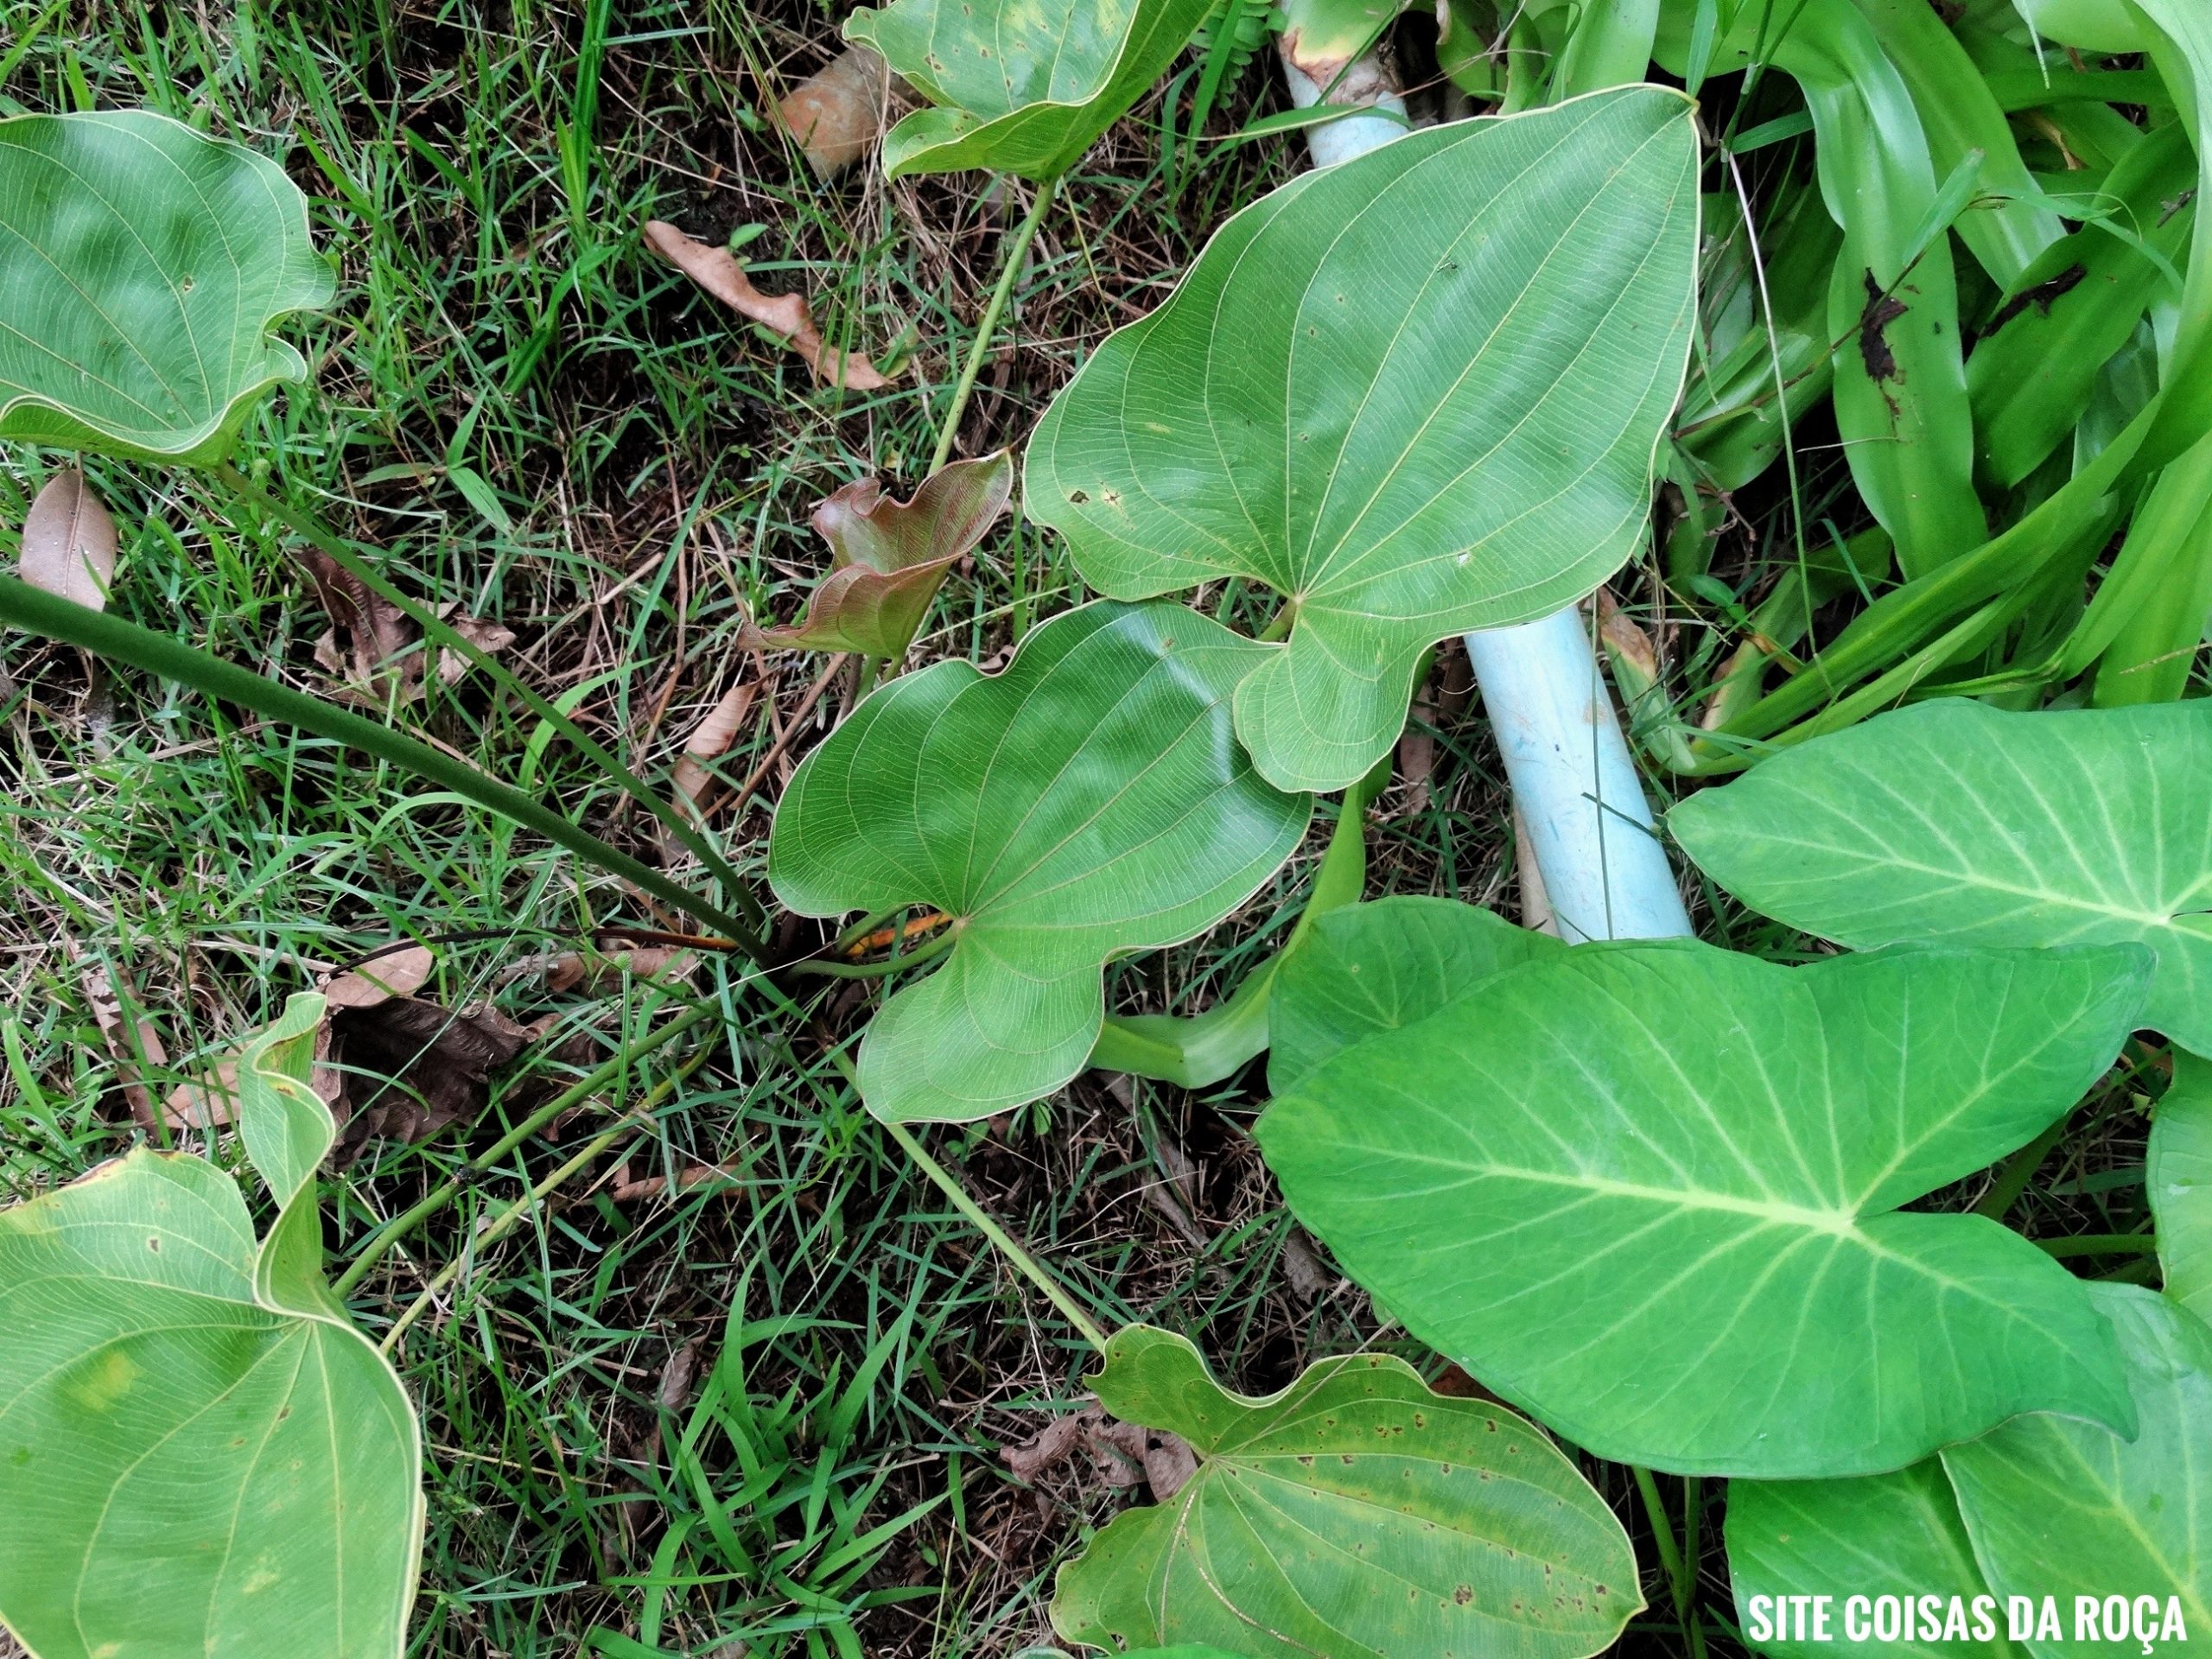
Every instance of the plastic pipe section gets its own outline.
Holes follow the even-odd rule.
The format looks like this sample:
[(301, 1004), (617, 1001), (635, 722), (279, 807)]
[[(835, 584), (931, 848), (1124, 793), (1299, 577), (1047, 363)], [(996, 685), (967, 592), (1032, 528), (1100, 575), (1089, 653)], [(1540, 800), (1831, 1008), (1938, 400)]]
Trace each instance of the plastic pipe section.
[[(1552, 930), (1571, 944), (1596, 939), (1688, 937), (1692, 929), (1580, 611), (1572, 606), (1533, 623), (1465, 634), (1465, 642), (1507, 770), (1525, 841), (1521, 855), (1532, 862)], [(1347, 115), (1306, 130), (1313, 166), (1325, 167), (1365, 154), (1403, 133), (1403, 122), (1377, 116)], [(1282, 71), (1294, 105), (1305, 109), (1319, 103), (1324, 89), (1284, 55)], [(1363, 60), (1342, 78), (1340, 87), (1371, 89), (1386, 79), (1381, 67)], [(1402, 97), (1369, 92), (1356, 97), (1405, 113)]]

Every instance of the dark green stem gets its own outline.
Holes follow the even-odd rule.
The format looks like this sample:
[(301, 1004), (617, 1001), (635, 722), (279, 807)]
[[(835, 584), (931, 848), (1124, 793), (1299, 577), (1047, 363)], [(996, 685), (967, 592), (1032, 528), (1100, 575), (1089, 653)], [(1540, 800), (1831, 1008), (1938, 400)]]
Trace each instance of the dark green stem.
[(746, 924), (540, 803), (465, 762), (393, 729), (270, 681), (189, 645), (30, 587), (14, 577), (0, 577), (0, 620), (151, 674), (187, 684), (207, 696), (238, 704), (267, 718), (366, 752), (516, 823), (677, 909), (715, 925), (757, 963), (764, 961), (766, 949)]
[(702, 861), (757, 929), (766, 926), (766, 916), (741, 875), (721, 852), (677, 810), (561, 710), (431, 610), (398, 590), (345, 541), (312, 515), (298, 511), (250, 479), (229, 462), (219, 465), (215, 475), (251, 505), (298, 534), (375, 594), (397, 607), (422, 629), (428, 643), (454, 652), (501, 689), (512, 694), (600, 768), (601, 772), (647, 810), (674, 837)]

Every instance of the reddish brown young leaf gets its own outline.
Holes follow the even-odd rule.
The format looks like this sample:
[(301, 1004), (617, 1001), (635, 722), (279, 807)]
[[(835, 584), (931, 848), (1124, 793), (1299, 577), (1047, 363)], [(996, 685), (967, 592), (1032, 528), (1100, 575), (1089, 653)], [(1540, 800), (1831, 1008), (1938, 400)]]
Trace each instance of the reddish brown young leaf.
[(817, 587), (802, 623), (753, 633), (753, 641), (765, 646), (846, 652), (895, 658), (904, 655), (947, 570), (980, 541), (1010, 501), (1015, 468), (1009, 451), (950, 464), (931, 475), (905, 504), (887, 498), (874, 479), (848, 485), (816, 506), (811, 523), (834, 549), (832, 570)]

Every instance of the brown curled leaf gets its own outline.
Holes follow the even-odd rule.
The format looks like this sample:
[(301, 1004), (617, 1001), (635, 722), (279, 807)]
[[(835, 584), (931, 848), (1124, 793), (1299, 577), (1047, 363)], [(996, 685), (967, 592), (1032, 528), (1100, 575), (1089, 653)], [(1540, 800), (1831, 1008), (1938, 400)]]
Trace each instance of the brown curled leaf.
[(801, 84), (776, 107), (776, 120), (799, 145), (816, 176), (826, 181), (862, 158), (880, 141), (891, 108), (891, 78), (884, 58), (870, 46), (855, 43)]
[(643, 227), (645, 239), (657, 253), (680, 270), (706, 293), (783, 338), (807, 364), (819, 383), (855, 391), (876, 391), (892, 384), (863, 354), (841, 351), (823, 340), (805, 297), (797, 294), (769, 296), (753, 286), (739, 261), (726, 249), (692, 238), (666, 222), (649, 219)]
[(893, 658), (903, 657), (946, 572), (982, 539), (1010, 501), (1015, 468), (1010, 452), (1002, 450), (990, 455), (950, 464), (928, 478), (907, 503), (887, 499), (875, 480), (848, 485), (816, 506), (811, 523), (833, 548), (832, 570), (816, 588), (804, 621), (792, 626), (751, 632), (749, 642), (766, 647), (848, 652)]

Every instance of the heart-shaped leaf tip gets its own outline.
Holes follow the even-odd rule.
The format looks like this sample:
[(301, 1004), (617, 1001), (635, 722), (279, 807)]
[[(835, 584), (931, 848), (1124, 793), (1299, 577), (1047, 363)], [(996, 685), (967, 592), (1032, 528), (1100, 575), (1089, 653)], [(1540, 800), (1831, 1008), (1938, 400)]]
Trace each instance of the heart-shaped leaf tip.
[(1059, 1574), (1052, 1611), (1055, 1628), (1066, 1638), (1114, 1650), (1185, 1641), (1225, 1644), (1249, 1659), (1383, 1659), (1383, 1655), (1516, 1655), (1521, 1659), (1580, 1659), (1610, 1647), (1642, 1605), (1630, 1541), (1605, 1502), (1547, 1436), (1512, 1412), (1487, 1402), (1435, 1394), (1402, 1359), (1370, 1353), (1318, 1361), (1282, 1392), (1257, 1400), (1221, 1389), (1188, 1340), (1163, 1330), (1134, 1325), (1110, 1338), (1103, 1369), (1090, 1379), (1108, 1412), (1187, 1441), (1199, 1467), (1168, 1500), (1119, 1516)]
[(1167, 303), (1106, 340), (1049, 409), (1028, 447), (1024, 497), (1030, 517), (1060, 531), (1085, 582), (1114, 598), (1135, 600), (1233, 576), (1269, 586), (1297, 607), (1287, 652), (1255, 671), (1236, 696), (1236, 727), (1260, 772), (1281, 787), (1332, 791), (1360, 779), (1399, 736), (1421, 655), (1446, 634), (1522, 622), (1555, 612), (1618, 569), (1645, 535), (1653, 461), (1685, 373), (1694, 308), (1700, 151), (1690, 103), (1677, 92), (1634, 86), (1516, 116), (1465, 121), (1409, 135), (1363, 157), (1298, 179), (1236, 215), (1217, 233)]
[(66, 1187), (0, 1215), (0, 1619), (42, 1659), (103, 1659), (120, 1654), (219, 1654), (237, 1659), (398, 1659), (414, 1592), (424, 1522), (417, 1424), (399, 1380), (324, 1284), (314, 1173), (334, 1138), (331, 1113), (308, 1083), (324, 1000), (302, 995), (238, 1056), (238, 1123), (278, 1213), (257, 1244), (245, 1200), (232, 1178), (202, 1158), (140, 1149)]
[(872, 45), (932, 106), (903, 118), (885, 138), (882, 158), (887, 176), (984, 168), (1039, 181), (1060, 177), (1157, 80), (1206, 16), (1213, 0), (1063, 0), (1049, 6), (1033, 0), (897, 0), (887, 8), (857, 10), (846, 22), (847, 38)]

